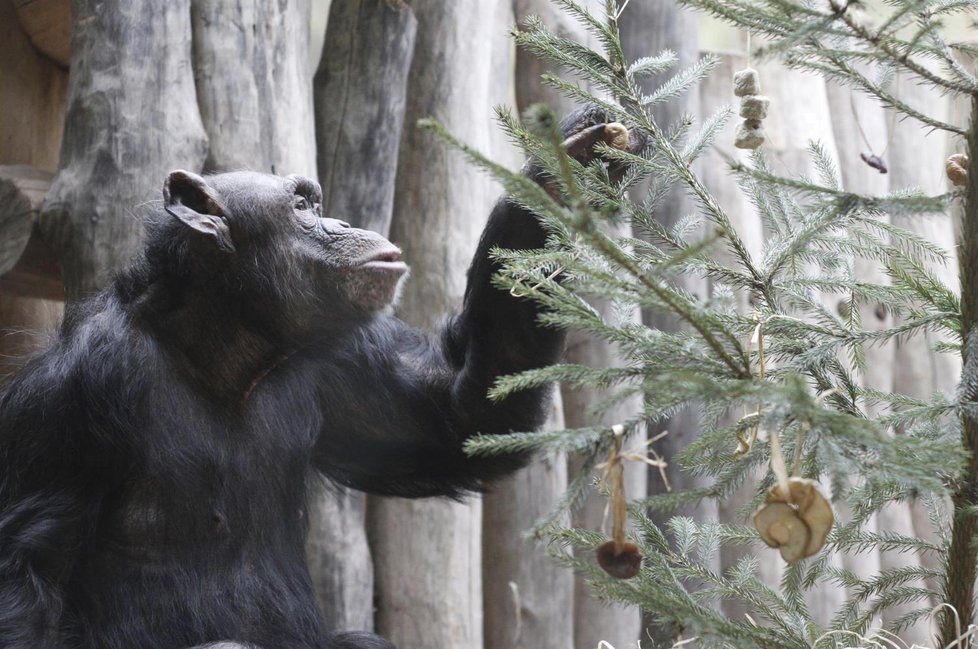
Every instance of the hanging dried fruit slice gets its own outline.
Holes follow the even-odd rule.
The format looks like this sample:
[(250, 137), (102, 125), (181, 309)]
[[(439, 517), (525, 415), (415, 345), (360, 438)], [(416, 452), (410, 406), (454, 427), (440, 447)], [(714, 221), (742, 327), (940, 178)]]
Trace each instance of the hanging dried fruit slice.
[[(771, 547), (782, 547), (773, 543), (768, 539), (773, 538), (769, 529), (772, 524), (783, 519), (787, 520), (786, 507), (791, 511), (792, 515), (806, 526), (808, 534), (802, 555), (795, 560), (812, 556), (821, 550), (834, 523), (834, 515), (830, 504), (820, 491), (815, 481), (792, 476), (788, 481), (790, 494), (786, 497), (777, 483), (771, 487), (766, 498), (766, 504), (759, 509), (755, 516), (755, 525), (765, 542)], [(782, 550), (782, 555), (788, 563), (792, 562)], [(769, 508), (773, 508), (760, 518), (759, 524), (759, 515)], [(780, 531), (779, 536), (785, 536), (786, 532)], [(793, 525), (790, 519), (785, 525)]]
[(621, 543), (621, 547), (616, 549), (616, 541), (610, 540), (598, 546), (596, 552), (598, 563), (608, 574), (619, 579), (629, 579), (637, 575), (640, 569), (643, 558), (636, 544), (626, 541)]
[(808, 527), (794, 508), (785, 503), (774, 502), (765, 504), (755, 512), (753, 522), (762, 539), (771, 547), (779, 549), (782, 557), (787, 563), (793, 563), (805, 558), (811, 535)]

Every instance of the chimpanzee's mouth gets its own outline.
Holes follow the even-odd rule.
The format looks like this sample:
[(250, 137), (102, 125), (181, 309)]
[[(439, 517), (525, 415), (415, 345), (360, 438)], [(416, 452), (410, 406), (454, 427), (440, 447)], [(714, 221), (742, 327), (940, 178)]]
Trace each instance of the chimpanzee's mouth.
[(360, 264), (362, 268), (384, 270), (394, 272), (405, 272), (408, 268), (407, 264), (401, 260), (401, 251), (397, 248), (392, 246), (382, 248), (366, 256)]

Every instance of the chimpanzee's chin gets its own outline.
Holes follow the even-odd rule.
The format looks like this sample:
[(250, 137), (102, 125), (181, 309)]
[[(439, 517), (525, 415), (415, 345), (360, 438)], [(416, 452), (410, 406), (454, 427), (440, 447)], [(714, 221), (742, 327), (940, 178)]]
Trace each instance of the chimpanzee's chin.
[(409, 272), (408, 266), (401, 261), (396, 264), (383, 264), (358, 267), (357, 276), (353, 289), (353, 298), (357, 305), (369, 312), (376, 312), (388, 309), (396, 304), (400, 297), (405, 280)]

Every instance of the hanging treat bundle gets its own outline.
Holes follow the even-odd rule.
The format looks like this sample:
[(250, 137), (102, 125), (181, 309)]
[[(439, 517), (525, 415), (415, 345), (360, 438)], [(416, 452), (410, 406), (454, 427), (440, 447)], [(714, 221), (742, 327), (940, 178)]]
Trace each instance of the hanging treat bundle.
[(738, 148), (745, 149), (755, 149), (765, 142), (765, 133), (761, 123), (766, 116), (770, 101), (768, 97), (760, 95), (759, 75), (755, 69), (749, 67), (734, 73), (734, 94), (742, 99), (739, 114), (743, 119), (736, 132), (734, 145)]
[(596, 551), (597, 560), (602, 569), (613, 577), (620, 579), (629, 579), (637, 575), (641, 567), (642, 555), (636, 544), (626, 539), (627, 504), (624, 485), (624, 458), (621, 447), (625, 427), (618, 425), (613, 427), (615, 435), (608, 461), (602, 465), (605, 471), (602, 481), (609, 491), (610, 505), (612, 521), (612, 539), (600, 545)]
[(833, 511), (827, 499), (821, 494), (813, 480), (793, 476), (787, 480), (787, 490), (780, 482), (771, 487), (764, 502), (754, 515), (754, 524), (761, 538), (768, 546), (779, 549), (783, 559), (790, 564), (814, 555), (820, 551), (834, 522)]
[(948, 178), (954, 186), (961, 187), (967, 185), (967, 170), (969, 159), (966, 154), (955, 154), (950, 156), (946, 162), (945, 170)]

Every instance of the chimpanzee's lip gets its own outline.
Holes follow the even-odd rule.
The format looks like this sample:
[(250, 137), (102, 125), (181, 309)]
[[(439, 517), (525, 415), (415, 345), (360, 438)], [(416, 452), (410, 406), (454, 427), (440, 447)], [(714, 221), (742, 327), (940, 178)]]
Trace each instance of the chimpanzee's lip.
[(386, 247), (369, 254), (359, 265), (365, 268), (405, 272), (408, 268), (407, 264), (401, 260), (401, 251), (397, 248), (392, 246)]

